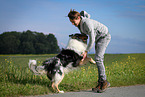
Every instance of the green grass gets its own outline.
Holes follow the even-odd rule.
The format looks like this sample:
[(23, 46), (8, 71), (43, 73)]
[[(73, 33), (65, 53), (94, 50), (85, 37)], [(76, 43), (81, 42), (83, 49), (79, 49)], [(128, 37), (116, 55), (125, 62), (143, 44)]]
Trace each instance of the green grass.
[[(38, 66), (39, 64), (40, 66), (42, 62), (49, 57), (56, 56), (54, 55), (0, 55), (0, 93), (1, 97), (8, 96), (12, 96), (33, 95), (41, 95), (46, 94), (53, 93), (53, 91), (51, 87), (51, 83), (46, 76), (47, 75), (39, 76), (33, 75), (31, 71), (30, 71), (28, 67), (28, 63), (29, 59), (37, 59)], [(110, 82), (112, 87), (119, 86), (124, 86), (141, 84), (145, 84), (145, 54), (106, 54), (105, 57), (104, 61), (106, 70), (107, 80)], [(98, 76), (97, 65), (88, 64), (87, 65), (80, 67), (72, 72), (66, 74), (63, 80), (59, 86), (60, 90), (69, 91), (75, 91), (89, 89), (97, 85), (97, 78)], [(94, 56), (92, 53), (91, 57), (94, 58)]]

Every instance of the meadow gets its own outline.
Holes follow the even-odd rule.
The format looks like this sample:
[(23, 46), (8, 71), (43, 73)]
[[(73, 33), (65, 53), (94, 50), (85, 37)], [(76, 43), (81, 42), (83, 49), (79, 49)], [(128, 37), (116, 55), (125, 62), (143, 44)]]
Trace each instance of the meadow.
[[(0, 93), (1, 97), (11, 96), (42, 95), (53, 93), (55, 93), (55, 91), (53, 91), (51, 87), (51, 83), (48, 79), (46, 75), (35, 75), (30, 71), (28, 67), (28, 63), (29, 59), (37, 59), (38, 66), (39, 65), (47, 58), (55, 56), (56, 55), (51, 54), (47, 55), (48, 54), (44, 55), (0, 55)], [(132, 85), (145, 84), (145, 54), (105, 54), (104, 62), (105, 64), (107, 79), (111, 84), (111, 87), (115, 87)], [(95, 86), (97, 85), (97, 81), (98, 75), (97, 66), (89, 63), (87, 64), (79, 67), (75, 70), (74, 71), (67, 74), (65, 76), (62, 82), (61, 82), (59, 86), (60, 90), (64, 90), (65, 92), (74, 91), (85, 90), (90, 89)], [(94, 54), (89, 55), (93, 58), (94, 58)]]

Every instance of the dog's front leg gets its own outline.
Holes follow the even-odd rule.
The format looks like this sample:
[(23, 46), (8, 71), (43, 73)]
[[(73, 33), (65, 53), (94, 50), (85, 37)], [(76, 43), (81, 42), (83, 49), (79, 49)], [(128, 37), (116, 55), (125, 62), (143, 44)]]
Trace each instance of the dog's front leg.
[(64, 91), (60, 91), (58, 87), (59, 83), (55, 84), (55, 82), (52, 82), (52, 87), (54, 91), (56, 90), (60, 93), (64, 93)]
[(61, 79), (57, 80), (54, 80), (56, 81), (52, 83), (52, 88), (54, 89), (58, 89), (56, 90), (60, 93), (64, 93), (64, 91), (60, 91), (58, 87), (58, 86), (61, 82), (64, 77), (64, 72), (61, 76)]

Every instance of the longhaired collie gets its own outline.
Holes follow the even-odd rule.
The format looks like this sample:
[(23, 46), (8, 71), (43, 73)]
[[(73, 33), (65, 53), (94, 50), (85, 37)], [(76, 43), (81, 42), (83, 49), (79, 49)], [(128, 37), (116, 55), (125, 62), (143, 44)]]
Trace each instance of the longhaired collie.
[(32, 72), (37, 75), (44, 74), (46, 74), (49, 79), (51, 80), (52, 84), (52, 88), (58, 92), (60, 93), (64, 93), (64, 91), (60, 90), (59, 90), (58, 86), (64, 77), (65, 74), (71, 70), (79, 66), (87, 63), (88, 62), (92, 62), (90, 63), (96, 64), (96, 62), (90, 57), (86, 57), (84, 61), (81, 61), (83, 57), (80, 55), (86, 50), (87, 44), (87, 42), (88, 36), (87, 36), (83, 34), (73, 34), (68, 36), (70, 37), (70, 38), (66, 47), (66, 48), (62, 50), (59, 54), (54, 57), (48, 59), (44, 61), (42, 66), (37, 66), (37, 64), (36, 60), (29, 60), (29, 67)]

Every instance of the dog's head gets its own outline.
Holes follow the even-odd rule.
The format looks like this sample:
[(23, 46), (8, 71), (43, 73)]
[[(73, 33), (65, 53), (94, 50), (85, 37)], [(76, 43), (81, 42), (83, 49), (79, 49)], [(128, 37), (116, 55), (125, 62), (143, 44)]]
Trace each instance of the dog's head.
[(70, 49), (73, 50), (79, 54), (83, 53), (86, 49), (87, 47), (87, 42), (88, 36), (84, 34), (80, 34), (76, 33), (76, 34), (69, 35), (70, 38), (66, 47), (66, 49)]
[(72, 34), (68, 36), (71, 37), (73, 39), (77, 39), (77, 40), (82, 42), (87, 43), (88, 36), (86, 34), (82, 34), (76, 33), (77, 34)]
[(86, 49), (87, 47), (87, 42), (88, 36), (84, 34), (80, 34), (76, 33), (76, 34), (69, 35), (70, 38), (66, 47), (66, 49), (70, 49), (73, 50), (79, 54), (83, 53)]

